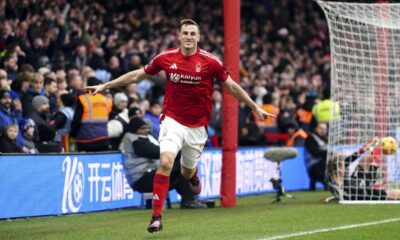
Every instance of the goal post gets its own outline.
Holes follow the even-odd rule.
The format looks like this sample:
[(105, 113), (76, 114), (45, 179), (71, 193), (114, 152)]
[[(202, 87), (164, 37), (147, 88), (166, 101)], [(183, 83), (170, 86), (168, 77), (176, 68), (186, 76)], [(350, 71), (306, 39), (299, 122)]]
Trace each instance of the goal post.
[[(391, 147), (397, 149), (400, 138), (400, 4), (386, 3), (376, 4), (317, 1), (325, 13), (329, 25), (331, 58), (331, 96), (333, 100), (338, 102), (340, 107), (340, 117), (332, 120), (329, 124), (329, 137), (327, 163), (327, 185), (343, 203), (400, 203), (400, 167), (399, 152), (387, 150)], [(391, 137), (395, 140), (388, 140), (384, 137)], [(362, 147), (369, 143), (367, 148)]]

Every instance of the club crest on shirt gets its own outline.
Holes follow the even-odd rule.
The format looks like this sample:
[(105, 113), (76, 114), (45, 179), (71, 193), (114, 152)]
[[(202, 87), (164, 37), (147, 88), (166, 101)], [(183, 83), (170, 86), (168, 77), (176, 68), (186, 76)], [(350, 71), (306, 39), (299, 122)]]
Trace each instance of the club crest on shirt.
[(197, 72), (201, 72), (201, 64), (202, 63), (198, 62), (196, 63), (196, 67), (195, 71)]

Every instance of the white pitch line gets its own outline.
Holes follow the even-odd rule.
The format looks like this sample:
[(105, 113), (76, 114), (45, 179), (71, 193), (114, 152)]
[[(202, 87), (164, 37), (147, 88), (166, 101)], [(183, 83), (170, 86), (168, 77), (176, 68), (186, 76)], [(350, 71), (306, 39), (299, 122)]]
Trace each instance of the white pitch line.
[(295, 237), (314, 234), (327, 232), (355, 228), (373, 225), (383, 224), (392, 222), (396, 222), (400, 221), (400, 218), (390, 218), (392, 219), (388, 219), (379, 221), (369, 222), (358, 224), (348, 225), (330, 228), (321, 229), (309, 231), (305, 231), (296, 233), (281, 235), (274, 236), (266, 238), (258, 239), (261, 240), (270, 240), (283, 239), (291, 237)]

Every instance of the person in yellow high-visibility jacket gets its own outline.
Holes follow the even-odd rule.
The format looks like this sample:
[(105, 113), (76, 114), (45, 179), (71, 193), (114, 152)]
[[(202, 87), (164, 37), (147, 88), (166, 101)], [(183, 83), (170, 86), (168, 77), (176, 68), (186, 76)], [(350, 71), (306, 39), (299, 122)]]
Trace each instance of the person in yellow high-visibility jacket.
[(315, 105), (314, 106), (312, 110), (312, 112), (316, 119), (318, 123), (329, 123), (330, 120), (339, 118), (340, 116), (340, 112), (339, 103), (334, 101), (330, 99), (330, 90), (329, 88), (325, 88), (323, 94), (323, 100)]

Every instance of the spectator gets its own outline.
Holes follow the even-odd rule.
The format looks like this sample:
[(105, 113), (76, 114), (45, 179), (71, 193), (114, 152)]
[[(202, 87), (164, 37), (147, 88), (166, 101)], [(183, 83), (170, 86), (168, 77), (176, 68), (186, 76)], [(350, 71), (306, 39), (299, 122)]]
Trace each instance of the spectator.
[(40, 95), (44, 95), (44, 91), (43, 87), (44, 81), (43, 76), (40, 74), (36, 73), (32, 75), (30, 86), (27, 93), (23, 96), (22, 101), (23, 116), (28, 116), (33, 111), (32, 102), (34, 97)]
[(313, 115), (312, 114), (312, 110), (314, 99), (308, 96), (303, 92), (296, 98), (298, 99), (297, 104), (298, 107), (296, 111), (296, 114), (299, 125), (299, 127), (306, 131), (310, 131), (310, 126)]
[(23, 64), (19, 69), (19, 73), (28, 73), (33, 74), (35, 71), (32, 65), (28, 64)]
[(18, 145), (16, 139), (18, 135), (18, 125), (14, 124), (10, 124), (5, 128), (5, 132), (3, 134), (0, 138), (0, 152), (3, 153), (22, 153), (24, 152), (22, 148)]
[(2, 89), (6, 90), (10, 93), (12, 100), (12, 109), (19, 110), (17, 111), (22, 111), (22, 107), (21, 102), (19, 96), (15, 91), (11, 90), (10, 81), (6, 72), (2, 69), (0, 69), (0, 89)]
[(88, 63), (87, 52), (86, 46), (82, 44), (79, 44), (75, 49), (74, 53), (72, 57), (71, 61), (74, 65), (78, 67), (79, 70), (82, 70), (87, 64)]
[[(158, 142), (150, 133), (150, 126), (142, 118), (136, 117), (131, 119), (128, 126), (128, 131), (122, 139), (121, 150), (124, 155), (123, 162), (128, 182), (133, 190), (143, 193), (153, 191), (153, 183), (157, 168), (157, 161), (160, 156), (160, 152)], [(189, 181), (182, 176), (180, 170), (180, 155), (179, 153), (172, 169), (170, 180), (169, 190), (174, 189), (181, 195), (182, 199), (181, 204), (181, 208), (206, 208), (206, 205), (198, 201), (196, 195), (194, 195), (189, 185)]]
[(74, 115), (74, 111), (75, 99), (73, 95), (69, 94), (65, 91), (59, 95), (58, 104), (58, 106), (59, 110), (54, 114), (53, 118), (56, 130), (56, 134), (55, 141), (64, 143), (63, 144), (64, 148), (67, 153), (71, 149), (65, 149), (67, 144), (69, 147), (69, 141), (68, 137), (71, 129), (71, 125)]
[(314, 118), (313, 120), (312, 127), (312, 131), (308, 136), (305, 141), (305, 158), (308, 174), (310, 178), (310, 190), (316, 190), (316, 182), (320, 182), (325, 184), (325, 174), (327, 151), (327, 123), (318, 123)]
[[(277, 96), (275, 96), (271, 93), (268, 93), (263, 96), (263, 102), (262, 109), (266, 111), (274, 114), (278, 116), (279, 116), (280, 112), (279, 103), (277, 100)], [(278, 130), (277, 118), (268, 118), (264, 120), (261, 120), (257, 119), (256, 122), (262, 132), (277, 132)]]
[(111, 149), (115, 151), (119, 149), (119, 146), (124, 135), (127, 132), (127, 128), (130, 120), (134, 117), (143, 117), (143, 114), (140, 109), (136, 107), (133, 107), (128, 110), (129, 109), (125, 109), (114, 118), (107, 123), (109, 142), (110, 140)]
[(123, 73), (120, 65), (120, 61), (118, 57), (116, 56), (111, 56), (111, 57), (108, 62), (108, 70), (111, 74), (111, 78), (114, 79), (118, 77)]
[(33, 109), (28, 116), (30, 118), (35, 122), (36, 127), (37, 137), (35, 137), (36, 141), (36, 146), (39, 152), (43, 153), (56, 152), (62, 152), (61, 143), (54, 143), (56, 133), (54, 123), (50, 122), (49, 101), (46, 96), (35, 96), (32, 101), (32, 105)]
[(23, 97), (28, 91), (30, 84), (32, 76), (32, 73), (24, 72), (22, 72), (17, 74), (16, 80), (12, 83), (11, 87), (14, 92), (18, 95), (19, 99), (23, 99)]
[(81, 76), (82, 76), (83, 85), (86, 86), (87, 84), (88, 79), (92, 77), (96, 77), (95, 71), (91, 68), (91, 67), (87, 66), (83, 68)]
[(330, 88), (325, 88), (323, 92), (323, 100), (315, 105), (312, 110), (313, 115), (314, 115), (318, 122), (329, 123), (330, 119), (336, 118), (340, 116), (339, 107), (339, 103), (337, 102), (333, 102), (330, 98)]
[[(21, 111), (16, 111), (11, 109), (11, 103), (12, 103), (10, 94), (7, 90), (1, 89), (0, 90), (0, 132), (3, 133), (6, 127), (11, 124), (18, 124), (18, 121), (22, 119), (22, 115)], [(23, 136), (19, 135), (18, 140), (19, 145), (22, 146), (23, 142), (22, 137)]]
[[(70, 136), (75, 138), (76, 145), (79, 152), (83, 151), (87, 152), (104, 151), (109, 151), (109, 145), (107, 129), (108, 116), (111, 108), (106, 98), (103, 94), (97, 94), (94, 96), (88, 93), (84, 93), (79, 96), (75, 108), (74, 115), (71, 126)], [(88, 82), (88, 86), (92, 86), (102, 83), (95, 78), (89, 78)]]
[(222, 114), (223, 116), (222, 107), (222, 94), (220, 90), (219, 89), (215, 89), (213, 90), (212, 99), (212, 108), (210, 117), (210, 121), (209, 125), (215, 130), (215, 134), (217, 137), (219, 142), (222, 136)]
[(5, 21), (2, 25), (1, 31), (2, 33), (0, 39), (0, 51), (2, 51), (6, 49), (6, 46), (16, 41), (16, 38), (13, 31), (12, 26), (10, 23), (10, 22)]
[(239, 137), (239, 144), (242, 146), (254, 146), (263, 145), (264, 143), (264, 138), (257, 125), (253, 122), (250, 122), (245, 124), (240, 128)]
[(58, 78), (57, 81), (57, 88), (59, 92), (62, 91), (66, 90), (67, 92), (68, 85), (65, 79), (61, 78)]
[(144, 118), (148, 120), (151, 124), (152, 132), (153, 135), (157, 137), (159, 136), (160, 128), (160, 115), (163, 109), (161, 103), (155, 100), (154, 100), (150, 103), (150, 107), (149, 111), (146, 112)]
[(120, 113), (126, 109), (127, 109), (128, 102), (128, 98), (125, 93), (121, 92), (114, 94), (114, 98), (113, 105), (111, 113), (110, 111), (109, 119), (113, 119)]
[[(39, 37), (36, 37), (33, 41), (32, 47), (28, 48), (27, 55), (27, 61), (34, 66), (35, 69), (39, 69), (41, 67), (46, 64), (46, 60), (48, 63), (48, 57), (47, 59), (46, 52), (47, 48), (44, 44), (43, 39)], [(32, 27), (31, 30), (33, 31)]]
[(125, 91), (127, 94), (128, 98), (132, 100), (131, 103), (132, 101), (139, 102), (140, 99), (142, 99), (138, 92), (139, 92), (137, 88), (137, 84), (130, 84), (125, 87)]
[(68, 75), (67, 80), (68, 84), (68, 88), (67, 89), (69, 93), (74, 95), (76, 97), (81, 94), (83, 93), (83, 83), (82, 78), (79, 74), (79, 73), (76, 74), (74, 73)]
[(38, 151), (35, 145), (34, 139), (35, 133), (35, 122), (31, 119), (27, 118), (29, 119), (23, 119), (20, 121), (19, 122), (19, 128), (21, 132), (22, 136), (24, 140), (24, 145), (27, 149), (29, 153), (33, 154), (38, 153)]
[(286, 146), (304, 146), (305, 140), (308, 136), (308, 135), (304, 130), (299, 127), (297, 122), (295, 121), (291, 121), (287, 123), (286, 127), (288, 134), (289, 139), (288, 140), (286, 143)]
[(18, 63), (17, 65), (18, 59), (18, 57), (14, 54), (10, 53), (12, 54), (7, 54), (3, 61), (3, 65), (5, 70), (7, 73), (8, 77), (11, 81), (15, 81), (17, 73), (18, 67)]
[(292, 97), (288, 95), (283, 95), (280, 102), (280, 113), (278, 119), (278, 126), (281, 132), (286, 132), (285, 126), (290, 122), (296, 121), (296, 110), (297, 106), (294, 102)]
[(56, 94), (58, 90), (56, 80), (51, 78), (45, 78), (44, 81), (44, 95), (49, 99), (50, 111), (51, 114), (56, 112), (58, 108), (57, 107), (57, 103)]

